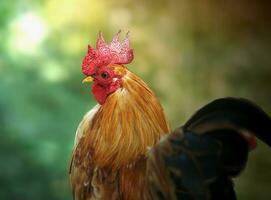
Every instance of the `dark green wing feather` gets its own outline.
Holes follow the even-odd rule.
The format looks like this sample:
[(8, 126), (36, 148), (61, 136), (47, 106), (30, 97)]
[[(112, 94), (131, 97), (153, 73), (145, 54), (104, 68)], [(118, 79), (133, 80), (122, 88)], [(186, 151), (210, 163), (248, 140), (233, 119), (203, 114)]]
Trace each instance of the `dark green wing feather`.
[(234, 200), (236, 198), (231, 177), (238, 175), (245, 167), (250, 149), (251, 144), (249, 138), (255, 135), (270, 146), (271, 142), (271, 121), (268, 115), (259, 107), (245, 99), (228, 98), (224, 98), (213, 101), (202, 108), (192, 116), (185, 125), (177, 129), (166, 137), (150, 151), (147, 167), (147, 172), (149, 184), (148, 191), (154, 199), (179, 199), (183, 200), (208, 199), (217, 199)]

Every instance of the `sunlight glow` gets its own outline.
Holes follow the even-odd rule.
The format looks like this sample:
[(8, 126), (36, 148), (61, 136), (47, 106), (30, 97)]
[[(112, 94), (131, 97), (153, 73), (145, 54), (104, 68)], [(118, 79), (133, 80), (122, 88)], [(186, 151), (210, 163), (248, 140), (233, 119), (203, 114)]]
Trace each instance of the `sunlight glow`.
[(46, 36), (48, 31), (47, 32), (47, 27), (45, 23), (42, 18), (34, 13), (30, 12), (26, 13), (24, 13), (24, 14), (15, 19), (11, 25), (11, 35), (12, 33), (11, 45), (12, 49), (21, 52), (19, 53), (30, 54), (34, 54), (37, 49)]

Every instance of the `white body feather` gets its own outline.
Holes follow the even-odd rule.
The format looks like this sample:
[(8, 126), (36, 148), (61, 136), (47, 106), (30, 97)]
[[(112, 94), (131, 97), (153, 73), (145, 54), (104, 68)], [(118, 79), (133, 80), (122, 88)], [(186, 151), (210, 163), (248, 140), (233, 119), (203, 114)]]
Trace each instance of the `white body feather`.
[(100, 107), (100, 105), (98, 104), (96, 105), (89, 111), (85, 114), (77, 129), (75, 136), (74, 145), (74, 147), (76, 147), (82, 136), (84, 132), (83, 128), (81, 127), (89, 127), (84, 124), (88, 123), (90, 124), (93, 118), (99, 109)]

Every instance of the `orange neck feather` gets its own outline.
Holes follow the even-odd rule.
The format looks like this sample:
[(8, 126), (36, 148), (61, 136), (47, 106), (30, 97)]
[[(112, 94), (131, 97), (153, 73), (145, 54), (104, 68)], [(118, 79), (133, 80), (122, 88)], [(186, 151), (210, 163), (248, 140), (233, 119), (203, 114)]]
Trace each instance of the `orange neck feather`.
[(86, 145), (84, 145), (86, 153), (90, 149), (94, 149), (94, 155), (93, 160), (96, 165), (100, 167), (111, 167), (114, 169), (118, 169), (123, 166), (132, 164), (146, 154), (147, 150), (147, 147), (151, 147), (158, 142), (161, 136), (169, 132), (169, 128), (162, 108), (154, 94), (142, 80), (134, 74), (127, 70), (122, 82), (122, 87), (109, 96), (105, 103), (98, 110), (88, 128), (85, 138)]

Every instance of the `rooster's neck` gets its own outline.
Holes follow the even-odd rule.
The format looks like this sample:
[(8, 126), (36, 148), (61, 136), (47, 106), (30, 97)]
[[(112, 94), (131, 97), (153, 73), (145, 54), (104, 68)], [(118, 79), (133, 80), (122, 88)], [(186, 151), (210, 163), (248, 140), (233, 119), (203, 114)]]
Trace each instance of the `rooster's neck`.
[(152, 91), (142, 80), (132, 73), (128, 71), (122, 81), (122, 87), (117, 90), (107, 98), (106, 102), (101, 106), (93, 118), (87, 132), (85, 140), (92, 149), (94, 149), (94, 160), (97, 165), (101, 167), (106, 167), (119, 168), (131, 164), (147, 153), (147, 148), (152, 146), (158, 142), (162, 135), (169, 132), (168, 126), (162, 107)]

